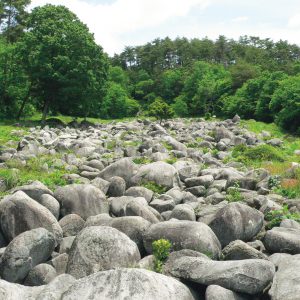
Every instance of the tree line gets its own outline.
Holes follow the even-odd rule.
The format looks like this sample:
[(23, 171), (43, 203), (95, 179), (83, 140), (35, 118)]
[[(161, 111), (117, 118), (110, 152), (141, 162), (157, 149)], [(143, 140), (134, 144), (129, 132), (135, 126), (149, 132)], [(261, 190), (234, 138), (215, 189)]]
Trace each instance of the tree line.
[(48, 113), (84, 117), (117, 118), (147, 114), (163, 117), (178, 116), (206, 116), (231, 117), (237, 114), (246, 119), (253, 118), (267, 122), (276, 122), (285, 129), (300, 133), (300, 47), (284, 41), (275, 42), (271, 40), (245, 36), (236, 41), (222, 36), (214, 41), (207, 38), (197, 39), (175, 38), (156, 39), (144, 45), (133, 47), (127, 47), (119, 54), (109, 57), (100, 46), (95, 43), (94, 37), (76, 15), (63, 6), (47, 5), (33, 9), (29, 14), (25, 8), (30, 4), (30, 0), (0, 0), (0, 118), (18, 118), (31, 115), (38, 111), (43, 112), (43, 121)]

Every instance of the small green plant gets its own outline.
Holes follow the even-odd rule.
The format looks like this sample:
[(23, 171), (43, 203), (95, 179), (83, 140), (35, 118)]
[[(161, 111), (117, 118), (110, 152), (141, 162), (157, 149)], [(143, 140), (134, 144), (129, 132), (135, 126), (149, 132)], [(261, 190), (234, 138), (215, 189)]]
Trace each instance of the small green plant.
[(278, 210), (273, 210), (269, 212), (265, 215), (265, 219), (270, 222), (266, 225), (266, 229), (271, 229), (274, 227), (275, 227), (279, 226), (283, 219), (290, 219), (296, 221), (300, 223), (300, 214), (298, 213), (290, 213), (287, 205), (284, 205), (282, 209)]
[(165, 162), (169, 164), (173, 164), (177, 162), (178, 159), (174, 156), (171, 156), (171, 157), (165, 160)]
[(172, 144), (171, 146), (170, 144), (166, 142), (162, 142), (162, 145), (169, 151), (173, 150)]
[(271, 189), (278, 188), (280, 185), (281, 181), (281, 177), (278, 175), (273, 175), (275, 176), (270, 176), (269, 180), (268, 181), (268, 187)]
[(227, 194), (225, 199), (230, 203), (233, 202), (239, 202), (244, 200), (244, 198), (241, 194), (240, 190), (239, 189), (239, 184), (237, 183), (235, 183), (233, 187), (231, 187), (227, 190)]
[(167, 188), (161, 185), (154, 183), (156, 182), (148, 181), (144, 181), (141, 183), (141, 187), (142, 186), (148, 189), (153, 191), (155, 193), (160, 194), (164, 194), (166, 192)]
[(159, 239), (161, 240), (157, 240), (152, 243), (152, 248), (154, 259), (154, 270), (158, 273), (162, 273), (162, 268), (164, 263), (169, 256), (172, 245), (171, 242), (165, 239)]
[(108, 141), (107, 144), (106, 148), (109, 150), (114, 150), (115, 149), (117, 144), (116, 140), (110, 140), (112, 141)]
[(219, 155), (219, 150), (217, 149), (213, 149), (211, 152), (212, 156), (217, 157), (218, 153)]
[(133, 162), (136, 164), (147, 164), (152, 162), (152, 160), (150, 158), (142, 156), (143, 157), (137, 157), (133, 159)]

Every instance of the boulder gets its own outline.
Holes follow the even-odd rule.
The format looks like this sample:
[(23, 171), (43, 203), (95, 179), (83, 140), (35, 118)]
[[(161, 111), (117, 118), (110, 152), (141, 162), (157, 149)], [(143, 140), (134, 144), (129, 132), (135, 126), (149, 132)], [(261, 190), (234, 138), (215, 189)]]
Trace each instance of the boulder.
[(73, 236), (77, 235), (83, 228), (85, 224), (85, 221), (78, 215), (74, 214), (71, 214), (67, 215), (60, 220), (59, 223), (63, 231), (63, 235), (64, 237)]
[(37, 228), (29, 231), (24, 232), (20, 234), (7, 246), (3, 255), (0, 262), (0, 276), (7, 281), (12, 282), (21, 282), (26, 277), (30, 270), (37, 265), (46, 261), (50, 256), (55, 247), (55, 238), (50, 232), (43, 228)]
[(196, 218), (194, 210), (190, 205), (186, 204), (178, 204), (180, 205), (176, 205), (172, 212), (170, 216), (170, 218), (174, 218), (180, 220), (196, 221)]
[(113, 177), (115, 176), (122, 177), (125, 181), (128, 187), (131, 185), (131, 178), (133, 177), (137, 170), (137, 165), (134, 164), (130, 158), (123, 158), (113, 163), (108, 166), (103, 170), (102, 170), (98, 176), (103, 179), (108, 181)]
[(278, 265), (278, 269), (275, 275), (271, 289), (269, 290), (269, 294), (272, 300), (299, 300), (300, 298), (300, 255), (295, 255), (293, 256), (287, 257), (281, 260)]
[(109, 198), (110, 204), (110, 211), (112, 214), (116, 216), (120, 216), (121, 215), (121, 211), (123, 211), (127, 204), (133, 201), (143, 206), (148, 206), (148, 202), (144, 199), (146, 198), (139, 197), (135, 198), (136, 197), (126, 196), (121, 196), (123, 197), (119, 197)]
[(103, 213), (108, 213), (109, 209), (108, 201), (106, 200), (105, 196), (101, 190), (92, 185), (88, 184), (73, 184), (58, 188), (55, 192), (55, 198), (60, 202), (61, 208), (61, 215), (65, 216), (69, 214), (76, 214), (85, 220), (89, 217), (95, 215)]
[(161, 239), (165, 239), (169, 240), (172, 244), (172, 249), (176, 251), (184, 249), (188, 249), (211, 255), (214, 258), (218, 258), (220, 254), (221, 248), (220, 244), (217, 238), (213, 232), (206, 224), (198, 222), (186, 221), (168, 221), (155, 224), (151, 225), (149, 229), (145, 232), (144, 237), (144, 243), (147, 253), (152, 254), (152, 242)]
[(128, 189), (127, 189), (124, 195), (128, 196), (137, 197), (141, 197), (145, 198), (148, 203), (152, 200), (154, 193), (154, 192), (144, 187), (134, 186), (136, 187), (132, 187)]
[(60, 208), (59, 202), (51, 195), (49, 194), (44, 194), (42, 195), (41, 195), (39, 203), (48, 209), (55, 217), (57, 219), (59, 218)]
[(212, 285), (218, 285), (236, 292), (254, 295), (264, 291), (265, 288), (272, 282), (275, 272), (275, 267), (270, 261), (253, 259), (237, 261), (215, 261), (204, 259), (200, 257), (182, 257), (175, 261), (171, 273), (175, 277), (207, 286)]
[(260, 212), (243, 204), (235, 202), (237, 203), (231, 203), (217, 211), (217, 212), (213, 219), (209, 225), (219, 239), (223, 247), (227, 245), (232, 241), (238, 240), (247, 241), (251, 240), (255, 236), (259, 233), (263, 225), (264, 215)]
[(230, 290), (217, 285), (211, 285), (207, 287), (205, 295), (205, 300), (250, 300), (250, 297), (246, 295), (234, 292)]
[(234, 260), (253, 259), (267, 259), (268, 261), (268, 257), (266, 255), (240, 240), (236, 240), (227, 245), (222, 251), (223, 259), (226, 260)]
[(172, 278), (146, 270), (140, 269), (116, 269), (97, 273), (77, 281), (63, 295), (62, 300), (71, 300), (75, 299), (86, 300), (91, 300), (102, 299), (109, 300), (122, 299), (139, 300), (143, 299), (152, 300), (162, 299), (167, 300), (172, 300), (176, 299), (185, 300), (195, 300), (188, 288), (180, 282)]
[(296, 254), (300, 254), (300, 230), (292, 228), (276, 227), (275, 227), (271, 230), (267, 231), (267, 233), (266, 233), (263, 241), (266, 248), (269, 252), (274, 253), (283, 253)]
[(29, 272), (24, 282), (24, 285), (29, 286), (38, 286), (47, 284), (51, 282), (57, 275), (56, 271), (51, 265), (47, 264), (43, 263), (45, 264), (40, 264), (36, 266), (32, 269)]
[(93, 226), (83, 229), (73, 242), (69, 255), (69, 259), (67, 267), (67, 273), (78, 279), (99, 271), (117, 268), (128, 267), (133, 267), (140, 259), (140, 254), (137, 246), (128, 236), (114, 228), (103, 226)]
[(110, 183), (109, 187), (108, 192), (107, 192), (110, 197), (116, 197), (123, 196), (125, 192), (126, 188), (126, 183), (124, 179), (121, 177), (115, 176), (111, 178), (110, 179)]
[(22, 191), (19, 191), (14, 194), (4, 197), (0, 203), (0, 218), (1, 228), (5, 237), (9, 241), (13, 240), (17, 236), (21, 233), (29, 230), (37, 228), (42, 227), (52, 232), (56, 240), (56, 246), (60, 241), (63, 234), (60, 226), (56, 219), (50, 211), (36, 201), (32, 199)]
[(179, 176), (177, 170), (171, 165), (165, 162), (160, 161), (148, 164), (147, 164), (140, 167), (136, 175), (132, 177), (133, 184), (138, 185), (144, 182), (151, 182), (169, 189), (173, 188), (175, 186), (179, 186), (180, 184)]

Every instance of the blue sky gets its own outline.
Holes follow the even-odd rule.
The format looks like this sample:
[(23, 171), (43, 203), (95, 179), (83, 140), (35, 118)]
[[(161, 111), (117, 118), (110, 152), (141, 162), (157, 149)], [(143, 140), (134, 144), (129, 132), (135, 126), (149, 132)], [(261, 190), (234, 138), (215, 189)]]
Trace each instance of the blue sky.
[(201, 38), (207, 36), (215, 40), (219, 35), (224, 35), (230, 38), (237, 38), (242, 35), (252, 35), (264, 38), (269, 37), (276, 41), (282, 39), (300, 45), (300, 0), (206, 0), (32, 0), (32, 7), (43, 5), (47, 3), (64, 5), (76, 13), (81, 20), (88, 25), (96, 40), (110, 55), (121, 52), (126, 45), (139, 45), (152, 40), (157, 37), (163, 38), (167, 36), (174, 38), (178, 36), (192, 38), (196, 37)]

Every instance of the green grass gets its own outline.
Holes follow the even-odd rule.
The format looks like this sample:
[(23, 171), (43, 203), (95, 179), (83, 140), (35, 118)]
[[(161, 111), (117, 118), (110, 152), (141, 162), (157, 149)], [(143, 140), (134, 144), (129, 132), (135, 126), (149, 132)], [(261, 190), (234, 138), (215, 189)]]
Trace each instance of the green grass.
[(146, 157), (142, 156), (144, 157), (137, 157), (133, 159), (133, 162), (136, 164), (147, 164), (152, 163), (152, 160), (150, 158)]
[(167, 190), (167, 188), (163, 186), (159, 185), (154, 182), (149, 181), (145, 181), (141, 183), (141, 187), (142, 186), (148, 189), (153, 191), (155, 193), (160, 194), (164, 194)]
[(235, 202), (240, 202), (244, 200), (244, 198), (241, 194), (239, 189), (239, 185), (237, 184), (233, 185), (235, 186), (229, 188), (227, 191), (226, 198), (224, 199), (230, 203)]
[[(21, 165), (18, 161), (12, 160), (6, 163), (8, 168), (9, 169), (0, 169), (0, 178), (4, 180), (6, 184), (8, 189), (14, 188), (14, 187), (22, 185), (27, 184), (31, 181), (35, 181), (37, 180), (41, 182), (51, 189), (54, 189), (58, 186), (63, 186), (69, 184), (66, 180), (62, 178), (64, 174), (75, 173), (70, 171), (66, 170), (64, 166), (57, 166), (54, 161), (59, 157), (55, 156), (40, 156), (35, 158), (28, 160), (25, 166)], [(43, 167), (46, 163), (49, 167), (48, 170)]]
[(0, 125), (0, 145), (2, 145), (8, 142), (9, 141), (14, 141), (16, 142), (20, 140), (20, 137), (11, 133), (13, 132), (11, 131), (16, 130), (24, 130), (24, 134), (26, 134), (27, 130), (25, 128), (9, 125)]

